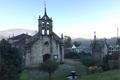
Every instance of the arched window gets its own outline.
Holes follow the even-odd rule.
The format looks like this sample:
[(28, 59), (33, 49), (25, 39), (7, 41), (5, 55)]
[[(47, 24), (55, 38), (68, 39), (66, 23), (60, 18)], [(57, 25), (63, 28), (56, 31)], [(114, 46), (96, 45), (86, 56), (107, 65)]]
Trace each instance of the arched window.
[(42, 23), (43, 24), (44, 24), (43, 20)]
[(42, 29), (42, 35), (45, 35), (45, 31), (46, 30)]
[(47, 22), (47, 26), (49, 23), (50, 22)]
[(48, 31), (47, 29), (47, 35), (51, 34), (50, 33), (49, 29)]

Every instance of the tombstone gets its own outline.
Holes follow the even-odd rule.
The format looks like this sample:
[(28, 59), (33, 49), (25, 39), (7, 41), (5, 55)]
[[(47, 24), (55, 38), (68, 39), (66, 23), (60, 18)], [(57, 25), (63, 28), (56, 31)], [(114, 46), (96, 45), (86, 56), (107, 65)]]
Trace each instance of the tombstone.
[(77, 76), (78, 76), (76, 73), (76, 71), (71, 71), (70, 76), (69, 74), (66, 78), (66, 80), (77, 80)]

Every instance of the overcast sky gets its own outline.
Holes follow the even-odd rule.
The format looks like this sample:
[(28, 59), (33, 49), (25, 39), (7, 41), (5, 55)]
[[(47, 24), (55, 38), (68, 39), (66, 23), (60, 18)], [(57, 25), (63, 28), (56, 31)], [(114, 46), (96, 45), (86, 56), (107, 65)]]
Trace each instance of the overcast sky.
[[(115, 37), (117, 34), (117, 27), (120, 27), (120, 0), (46, 0), (46, 4), (48, 16), (53, 18), (53, 22), (54, 32), (56, 32), (59, 36), (62, 32), (63, 33), (74, 38), (80, 37), (83, 38), (92, 38), (95, 30), (98, 38), (102, 38), (107, 37), (105, 38)], [(37, 20), (39, 15), (43, 16), (44, 10), (44, 0), (0, 0), (0, 30), (3, 30), (17, 28), (29, 29), (36, 30), (38, 29), (38, 25)]]

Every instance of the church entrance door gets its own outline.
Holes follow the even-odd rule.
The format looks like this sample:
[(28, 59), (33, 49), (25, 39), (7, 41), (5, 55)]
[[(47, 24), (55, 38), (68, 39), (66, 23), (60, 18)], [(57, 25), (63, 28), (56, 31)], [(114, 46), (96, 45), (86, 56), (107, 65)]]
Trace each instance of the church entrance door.
[(50, 59), (50, 54), (44, 54), (43, 57), (43, 62), (48, 61), (46, 60)]

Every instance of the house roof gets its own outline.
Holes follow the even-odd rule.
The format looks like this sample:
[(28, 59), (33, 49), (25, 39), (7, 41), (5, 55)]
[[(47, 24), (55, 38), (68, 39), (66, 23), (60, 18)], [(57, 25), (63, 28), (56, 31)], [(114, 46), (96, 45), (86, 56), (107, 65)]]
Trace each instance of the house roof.
[(30, 35), (26, 34), (22, 33), (24, 34), (22, 34), (9, 38), (9, 40), (19, 40), (27, 38), (27, 39), (31, 37)]
[(21, 47), (20, 46), (22, 47), (25, 46), (26, 40), (27, 39), (31, 38), (31, 36), (27, 34), (23, 34), (25, 33), (18, 35), (10, 38), (8, 39), (9, 43), (13, 44), (13, 45)]

